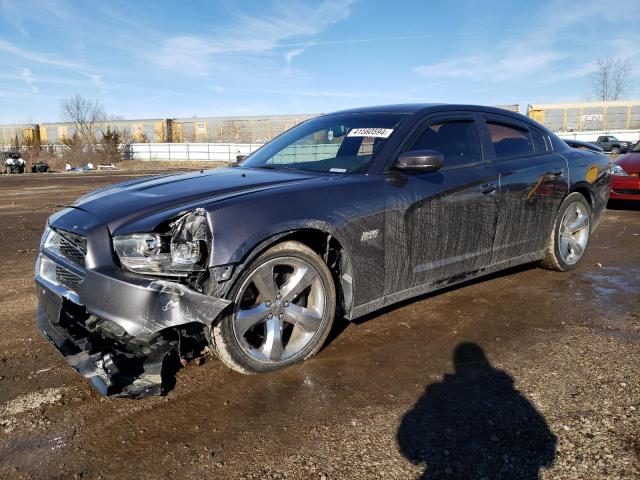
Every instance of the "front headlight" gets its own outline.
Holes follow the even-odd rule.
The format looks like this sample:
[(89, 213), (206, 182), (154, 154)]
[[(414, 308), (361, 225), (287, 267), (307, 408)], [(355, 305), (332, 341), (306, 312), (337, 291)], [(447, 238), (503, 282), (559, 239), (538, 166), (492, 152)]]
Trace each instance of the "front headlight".
[(40, 251), (44, 250), (44, 248), (48, 241), (50, 241), (50, 237), (53, 233), (53, 230), (49, 227), (48, 222), (46, 225), (40, 241)]
[(113, 242), (115, 251), (123, 267), (134, 272), (145, 274), (184, 276), (192, 272), (204, 271), (206, 267), (206, 254), (210, 248), (210, 241), (207, 234), (205, 211), (197, 210), (186, 214), (169, 224), (170, 231), (165, 234), (153, 233), (141, 233), (114, 237)]
[(619, 176), (628, 176), (628, 174), (620, 165), (614, 164), (613, 164), (611, 169), (611, 173), (614, 175)]

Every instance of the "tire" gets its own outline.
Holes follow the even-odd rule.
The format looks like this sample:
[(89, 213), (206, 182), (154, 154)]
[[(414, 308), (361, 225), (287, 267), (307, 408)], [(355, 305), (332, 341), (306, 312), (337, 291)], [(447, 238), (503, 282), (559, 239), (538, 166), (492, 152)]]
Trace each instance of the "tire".
[(611, 154), (616, 154), (616, 155), (620, 154), (620, 148), (617, 146), (613, 146), (611, 152), (613, 153)]
[(211, 336), (214, 349), (222, 362), (232, 369), (245, 374), (264, 372), (282, 368), (309, 358), (321, 349), (332, 327), (336, 306), (336, 294), (332, 275), (324, 261), (310, 248), (298, 242), (288, 241), (276, 245), (259, 256), (239, 277), (227, 297), (233, 301), (231, 310), (212, 326)]
[(575, 192), (567, 196), (560, 207), (550, 236), (545, 256), (541, 264), (547, 268), (563, 272), (572, 270), (577, 267), (582, 259), (587, 248), (591, 233), (592, 215), (591, 208), (584, 196), (579, 193)]

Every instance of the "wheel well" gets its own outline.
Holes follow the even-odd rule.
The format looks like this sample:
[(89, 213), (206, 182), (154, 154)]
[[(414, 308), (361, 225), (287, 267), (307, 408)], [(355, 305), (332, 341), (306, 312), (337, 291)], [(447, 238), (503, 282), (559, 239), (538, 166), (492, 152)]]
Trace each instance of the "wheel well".
[(590, 191), (587, 187), (581, 186), (583, 187), (578, 187), (574, 189), (570, 193), (574, 192), (579, 193), (584, 196), (587, 201), (588, 202), (590, 207), (594, 207), (594, 201), (592, 195)]
[(250, 260), (276, 244), (286, 241), (296, 241), (305, 245), (310, 248), (322, 258), (329, 268), (332, 274), (336, 290), (338, 315), (348, 315), (353, 305), (353, 276), (351, 262), (347, 252), (338, 240), (330, 234), (321, 230), (310, 228), (304, 228), (273, 237), (272, 241), (266, 241), (250, 254)]

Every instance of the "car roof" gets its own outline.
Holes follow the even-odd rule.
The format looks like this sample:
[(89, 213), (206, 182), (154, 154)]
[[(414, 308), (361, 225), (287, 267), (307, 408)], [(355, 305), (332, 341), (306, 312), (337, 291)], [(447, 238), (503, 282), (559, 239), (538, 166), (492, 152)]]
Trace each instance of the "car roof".
[(429, 103), (409, 103), (407, 104), (399, 104), (381, 105), (349, 109), (328, 113), (331, 114), (368, 113), (403, 113), (407, 114), (426, 113), (431, 110), (441, 112), (451, 111), (453, 112), (462, 110), (473, 111), (479, 111), (487, 113), (493, 113), (511, 117), (520, 120), (529, 120), (528, 117), (516, 112), (497, 107), (467, 104)]

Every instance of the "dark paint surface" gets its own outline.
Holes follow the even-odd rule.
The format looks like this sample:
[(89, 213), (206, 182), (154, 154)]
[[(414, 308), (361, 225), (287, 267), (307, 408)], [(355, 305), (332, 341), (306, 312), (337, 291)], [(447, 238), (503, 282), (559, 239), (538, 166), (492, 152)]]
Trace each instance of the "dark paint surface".
[[(572, 149), (547, 130), (547, 142), (554, 150), (496, 161), (487, 123), (499, 121), (525, 130), (532, 127), (545, 131), (543, 127), (520, 115), (489, 107), (427, 105), (407, 107), (411, 112), (369, 164), (367, 174), (342, 175), (259, 168), (230, 168), (130, 181), (83, 196), (72, 207), (51, 217), (50, 226), (86, 235), (87, 244), (86, 273), (76, 292), (87, 313), (115, 323), (134, 337), (145, 337), (187, 323), (211, 324), (229, 303), (226, 293), (248, 261), (249, 256), (289, 232), (308, 228), (334, 238), (344, 251), (346, 270), (339, 272), (339, 285), (353, 285), (340, 309), (351, 320), (390, 304), (505, 268), (542, 259), (560, 205), (568, 193), (577, 189), (586, 196), (594, 212), (593, 223), (597, 224), (608, 199), (610, 181), (607, 156)], [(126, 272), (119, 266), (111, 245), (112, 236), (155, 230), (195, 207), (204, 209), (212, 240), (209, 268), (228, 267), (234, 269), (229, 280), (215, 290), (220, 302), (201, 302), (200, 293), (176, 282), (171, 299), (153, 286), (155, 278)], [(477, 148), (468, 165), (445, 165), (438, 172), (400, 171), (393, 169), (393, 162), (428, 126), (459, 119), (475, 123)], [(379, 112), (400, 107), (373, 107), (362, 111)]]
[[(113, 235), (152, 230), (159, 224), (189, 208), (205, 207), (213, 233), (214, 247), (209, 266), (239, 264), (264, 240), (282, 233), (302, 228), (311, 228), (333, 235), (346, 251), (353, 269), (353, 307), (374, 302), (385, 295), (478, 270), (483, 267), (526, 255), (541, 255), (560, 204), (567, 193), (581, 186), (590, 193), (596, 217), (601, 213), (607, 198), (606, 156), (573, 150), (547, 130), (556, 152), (494, 163), (483, 124), (485, 118), (500, 118), (544, 129), (524, 116), (489, 107), (431, 105), (405, 105), (353, 110), (365, 112), (411, 112), (372, 164), (368, 175), (328, 175), (286, 171), (232, 168), (139, 180), (105, 189), (79, 199), (75, 205), (101, 220)], [(444, 115), (473, 115), (483, 136), (484, 160), (478, 165), (423, 174), (402, 173), (388, 169), (405, 141), (427, 119)], [(586, 171), (595, 165), (602, 182), (586, 182)], [(364, 240), (363, 233), (376, 231), (375, 238)], [(498, 187), (488, 193), (481, 190), (487, 184)]]

